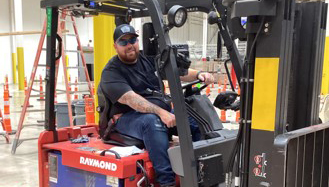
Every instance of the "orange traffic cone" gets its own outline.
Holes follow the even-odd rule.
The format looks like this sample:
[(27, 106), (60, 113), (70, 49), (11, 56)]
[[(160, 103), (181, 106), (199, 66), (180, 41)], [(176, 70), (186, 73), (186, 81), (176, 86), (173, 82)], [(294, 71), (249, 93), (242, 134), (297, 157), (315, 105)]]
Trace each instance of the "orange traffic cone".
[(221, 110), (221, 120), (222, 122), (226, 122), (226, 111), (225, 110)]
[(220, 86), (218, 89), (218, 94), (222, 93), (221, 92)]
[(75, 93), (74, 98), (76, 101), (78, 98), (78, 80), (76, 76), (75, 81), (75, 87), (74, 89)]
[(9, 86), (8, 79), (8, 75), (6, 75), (5, 78), (5, 90), (8, 90), (9, 92)]
[(214, 88), (214, 83), (212, 83), (212, 88)]
[(240, 118), (240, 111), (239, 109), (236, 113), (236, 122), (239, 122)]
[(227, 79), (225, 77), (224, 82), (223, 92), (225, 92), (227, 88)]
[(8, 133), (10, 133), (12, 130), (11, 126), (10, 111), (9, 96), (9, 92), (10, 91), (6, 90), (4, 92), (4, 117), (3, 115), (4, 130)]
[(206, 95), (209, 96), (211, 92), (210, 87), (211, 86), (207, 86), (206, 91)]
[[(5, 78), (4, 90), (8, 90), (8, 94), (9, 92), (9, 86), (8, 79), (8, 75), (6, 75)], [(13, 97), (9, 95), (9, 98)]]

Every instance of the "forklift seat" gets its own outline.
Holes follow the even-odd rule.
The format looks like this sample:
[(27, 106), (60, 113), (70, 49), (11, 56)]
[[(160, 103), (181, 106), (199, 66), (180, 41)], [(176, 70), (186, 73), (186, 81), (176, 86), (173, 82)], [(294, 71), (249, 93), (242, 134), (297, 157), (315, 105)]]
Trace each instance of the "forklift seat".
[(126, 135), (122, 134), (115, 130), (113, 130), (113, 131), (109, 133), (108, 138), (107, 140), (103, 139), (103, 142), (109, 144), (126, 147), (127, 146), (135, 146), (139, 148), (140, 149), (144, 149), (145, 147), (144, 143), (142, 140)]
[(122, 134), (115, 130), (114, 125), (115, 124), (111, 124), (109, 117), (109, 113), (111, 105), (111, 102), (104, 95), (102, 91), (101, 86), (99, 86), (97, 90), (98, 98), (98, 102), (99, 106), (97, 107), (97, 111), (100, 115), (99, 126), (99, 133), (101, 138), (104, 143), (120, 146), (133, 146), (133, 145), (141, 149), (145, 147), (143, 141), (127, 135)]

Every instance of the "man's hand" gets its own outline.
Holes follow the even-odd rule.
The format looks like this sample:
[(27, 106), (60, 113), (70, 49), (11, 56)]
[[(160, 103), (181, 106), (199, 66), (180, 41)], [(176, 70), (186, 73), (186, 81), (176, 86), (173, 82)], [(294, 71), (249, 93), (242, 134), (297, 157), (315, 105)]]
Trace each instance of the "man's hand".
[(208, 85), (214, 83), (214, 78), (212, 74), (205, 72), (203, 72), (199, 74), (197, 78), (202, 81), (206, 84)]
[(161, 120), (168, 128), (172, 128), (172, 127), (176, 126), (176, 124), (175, 115), (165, 110), (164, 110), (160, 112), (159, 116)]

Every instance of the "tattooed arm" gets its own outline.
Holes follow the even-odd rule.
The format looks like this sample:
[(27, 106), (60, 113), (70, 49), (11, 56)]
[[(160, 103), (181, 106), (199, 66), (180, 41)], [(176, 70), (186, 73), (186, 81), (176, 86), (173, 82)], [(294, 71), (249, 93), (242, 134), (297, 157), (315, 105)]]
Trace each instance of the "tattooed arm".
[(157, 115), (161, 118), (162, 122), (166, 124), (168, 126), (166, 127), (171, 127), (175, 126), (175, 116), (171, 113), (152, 103), (148, 101), (144, 98), (138, 94), (133, 91), (128, 91), (119, 98), (118, 102), (127, 105), (133, 109), (139, 112), (144, 113), (152, 113)]

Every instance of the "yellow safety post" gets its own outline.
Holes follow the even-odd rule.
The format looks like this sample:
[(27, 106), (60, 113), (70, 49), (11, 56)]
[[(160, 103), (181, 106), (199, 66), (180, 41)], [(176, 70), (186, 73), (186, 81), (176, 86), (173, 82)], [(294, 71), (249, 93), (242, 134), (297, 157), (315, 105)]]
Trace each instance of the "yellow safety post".
[(17, 51), (18, 67), (18, 76), (19, 90), (24, 90), (24, 80), (25, 76), (24, 69), (24, 48), (22, 47), (17, 47)]
[[(94, 28), (94, 73), (95, 95), (95, 107), (99, 106), (98, 105), (98, 101), (97, 90), (101, 77), (101, 74), (103, 69), (111, 57), (112, 57), (116, 54), (115, 50), (113, 46), (114, 42), (113, 39), (113, 35), (115, 27), (115, 21), (114, 16), (104, 15), (100, 15), (98, 16), (93, 18)], [(99, 120), (99, 116), (97, 112), (95, 114), (95, 122), (97, 123)]]
[[(325, 95), (328, 94), (329, 94), (329, 29), (327, 29), (326, 34), (325, 48), (324, 55), (323, 70), (322, 83), (321, 94)], [(327, 15), (327, 25), (329, 25), (329, 12)], [(326, 0), (326, 3), (329, 3), (329, 0)]]
[(16, 53), (12, 53), (12, 75), (13, 83), (16, 84), (17, 82), (17, 55)]
[(322, 93), (324, 95), (329, 94), (329, 36), (329, 32), (326, 38), (325, 48), (324, 55), (323, 73), (322, 80), (322, 84), (321, 95)]

